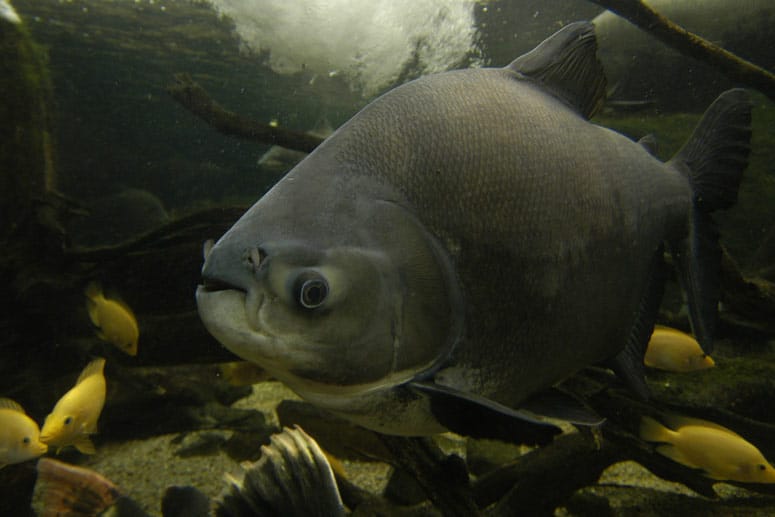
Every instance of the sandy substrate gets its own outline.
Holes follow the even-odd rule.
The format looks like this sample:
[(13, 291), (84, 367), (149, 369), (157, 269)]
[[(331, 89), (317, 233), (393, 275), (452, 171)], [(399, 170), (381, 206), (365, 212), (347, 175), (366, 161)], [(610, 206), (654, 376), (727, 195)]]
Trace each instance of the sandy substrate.
[[(106, 444), (99, 448), (98, 453), (83, 464), (110, 479), (150, 514), (156, 516), (161, 516), (161, 499), (168, 486), (194, 486), (214, 500), (226, 486), (224, 474), (239, 475), (241, 466), (216, 446), (208, 455), (182, 457), (178, 454), (185, 446), (214, 433), (221, 433), (224, 440), (229, 437), (229, 431), (199, 431), (194, 433), (164, 435), (147, 439)], [(610, 466), (600, 478), (601, 492), (605, 486), (623, 490), (605, 492), (607, 497), (620, 492), (629, 496), (626, 487), (646, 488), (661, 493), (692, 497), (698, 496), (683, 485), (662, 480), (634, 462), (624, 462)], [(276, 423), (274, 409), (281, 399), (298, 397), (278, 383), (268, 382), (254, 387), (253, 395), (236, 402), (233, 407), (259, 409)], [(342, 461), (344, 468), (349, 478), (358, 485), (373, 492), (379, 492), (384, 489), (391, 467), (381, 463)], [(745, 490), (721, 483), (715, 486), (721, 500), (729, 500), (748, 495)], [(463, 449), (454, 452), (464, 455)], [(612, 508), (619, 506), (612, 500)]]

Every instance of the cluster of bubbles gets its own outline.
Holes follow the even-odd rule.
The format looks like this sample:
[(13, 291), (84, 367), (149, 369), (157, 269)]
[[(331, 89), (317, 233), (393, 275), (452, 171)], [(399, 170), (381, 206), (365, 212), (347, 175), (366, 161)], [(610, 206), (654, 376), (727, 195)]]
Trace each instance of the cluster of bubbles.
[(355, 0), (311, 0), (303, 2), (288, 2), (284, 0), (207, 0), (218, 13), (231, 19), (246, 51), (264, 56), (274, 72), (281, 74), (307, 73), (324, 76), (341, 75), (354, 91), (360, 91), (364, 97), (370, 97), (394, 83), (409, 66), (418, 74), (430, 74), (448, 69), (476, 54), (478, 36), (474, 14), (476, 2), (472, 0), (377, 0), (366, 2)]

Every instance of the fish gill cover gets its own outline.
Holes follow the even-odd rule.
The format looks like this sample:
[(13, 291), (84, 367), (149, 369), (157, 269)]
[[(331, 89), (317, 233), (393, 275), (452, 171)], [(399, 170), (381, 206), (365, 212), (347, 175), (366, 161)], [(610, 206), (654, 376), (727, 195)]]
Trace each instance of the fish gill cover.
[(360, 91), (364, 97), (372, 96), (393, 83), (409, 70), (414, 76), (444, 71), (477, 53), (478, 30), (475, 26), (474, 8), (477, 2), (473, 0), (379, 0), (366, 2), (355, 0), (313, 0), (302, 2), (290, 2), (283, 0), (208, 0), (219, 13), (232, 19), (245, 51), (267, 56), (267, 64), (278, 74), (292, 74), (304, 71), (313, 75), (343, 75), (353, 90)]

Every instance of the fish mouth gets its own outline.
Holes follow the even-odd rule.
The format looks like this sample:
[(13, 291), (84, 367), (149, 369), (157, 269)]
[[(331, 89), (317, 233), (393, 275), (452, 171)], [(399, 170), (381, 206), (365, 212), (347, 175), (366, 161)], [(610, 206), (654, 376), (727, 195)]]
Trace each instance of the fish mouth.
[(196, 299), (199, 315), (207, 330), (223, 345), (238, 356), (266, 367), (267, 359), (274, 356), (278, 345), (277, 339), (263, 331), (258, 325), (258, 313), (260, 309), (260, 303), (255, 302), (256, 296), (248, 291), (225, 283), (216, 281), (199, 285), (196, 291)]
[(245, 293), (246, 289), (234, 285), (225, 281), (211, 277), (204, 277), (201, 284), (197, 285), (197, 298), (199, 295), (199, 289), (208, 292), (213, 292), (231, 290), (240, 291)]

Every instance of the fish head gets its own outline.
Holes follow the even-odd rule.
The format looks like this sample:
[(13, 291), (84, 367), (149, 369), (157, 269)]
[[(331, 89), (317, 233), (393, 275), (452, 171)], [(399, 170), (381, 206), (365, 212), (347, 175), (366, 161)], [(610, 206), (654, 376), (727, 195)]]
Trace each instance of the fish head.
[(135, 332), (130, 339), (124, 340), (118, 343), (118, 348), (127, 354), (133, 357), (137, 355), (138, 351), (138, 337)]
[(770, 484), (775, 483), (775, 469), (759, 454), (757, 454), (758, 457), (751, 461), (743, 463), (738, 466), (739, 474), (739, 480), (747, 482), (755, 483)]
[(691, 371), (702, 370), (714, 367), (715, 363), (711, 356), (703, 353), (686, 356), (688, 357), (686, 358), (687, 364), (687, 371)]
[(72, 426), (73, 420), (73, 416), (67, 416), (63, 417), (55, 413), (51, 413), (46, 418), (42, 427), (40, 439), (43, 443), (55, 445), (65, 441), (65, 436), (68, 434), (67, 429)]
[(0, 462), (12, 463), (16, 463), (39, 457), (48, 451), (48, 446), (40, 441), (40, 432), (36, 423), (25, 417), (24, 421), (5, 423), (12, 429), (13, 441), (6, 450), (5, 459)]
[(196, 290), (199, 314), (209, 332), (236, 355), (259, 365), (302, 395), (324, 394), (343, 397), (398, 385), (435, 368), (449, 356), (462, 326), (459, 288), (449, 257), (400, 196), (387, 187), (355, 173), (343, 178), (315, 151), (265, 195), (215, 244), (206, 248), (202, 285)]
[(69, 407), (60, 401), (51, 413), (46, 418), (40, 432), (40, 441), (47, 445), (63, 446), (71, 444), (74, 440), (81, 432), (81, 423), (82, 419), (78, 412)]

